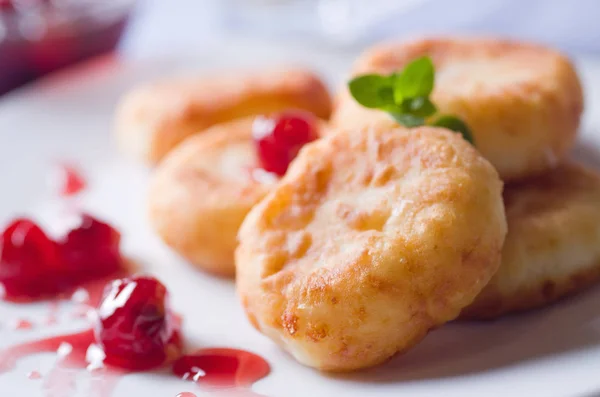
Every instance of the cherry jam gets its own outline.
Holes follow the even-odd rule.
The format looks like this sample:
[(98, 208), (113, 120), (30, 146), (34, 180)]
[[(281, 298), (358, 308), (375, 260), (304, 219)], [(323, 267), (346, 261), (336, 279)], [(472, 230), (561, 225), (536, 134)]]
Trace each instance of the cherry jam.
[(86, 282), (111, 275), (121, 270), (123, 262), (120, 252), (120, 234), (110, 225), (87, 214), (80, 214), (79, 223), (59, 239), (53, 240), (32, 220), (24, 218), (15, 219), (3, 232), (0, 239), (0, 282), (3, 287), (4, 299), (13, 301), (38, 299), (63, 293)]
[(179, 324), (170, 309), (167, 290), (165, 286), (156, 279), (148, 276), (134, 276), (130, 278), (116, 280), (107, 286), (103, 300), (97, 311), (97, 320), (95, 326), (95, 335), (97, 341), (103, 349), (106, 356), (105, 364), (130, 370), (145, 370), (161, 366), (170, 358), (173, 358), (181, 354), (181, 342)]
[(63, 165), (58, 166), (57, 173), (58, 179), (57, 183), (58, 193), (62, 196), (67, 197), (76, 195), (85, 189), (86, 185), (86, 181), (84, 177), (78, 169), (70, 165)]
[(317, 120), (311, 113), (299, 111), (289, 111), (273, 117), (260, 117), (256, 119), (253, 125), (253, 137), (261, 166), (264, 170), (283, 176), (286, 172), (290, 164), (304, 145), (314, 140), (318, 139)]
[(263, 358), (255, 354), (242, 350), (226, 348), (213, 348), (209, 349), (203, 349), (191, 354), (185, 355), (178, 359), (173, 366), (173, 373), (183, 379), (193, 381), (201, 385), (218, 388), (247, 388), (270, 373), (270, 366)]
[[(246, 395), (256, 395), (250, 390), (251, 385), (269, 374), (270, 366), (262, 357), (246, 351), (227, 348), (210, 348), (183, 355), (180, 333), (181, 320), (170, 309), (167, 289), (157, 279), (147, 276), (133, 276), (113, 281), (106, 286), (104, 296), (95, 313), (95, 328), (74, 334), (57, 336), (30, 342), (0, 350), (0, 373), (12, 370), (19, 359), (44, 352), (56, 352), (58, 357), (53, 368), (44, 376), (44, 388), (58, 390), (64, 395), (71, 395), (79, 373), (72, 369), (86, 369), (96, 374), (94, 387), (99, 397), (110, 397), (119, 379), (125, 374), (135, 371), (145, 371), (172, 363), (172, 372), (181, 379), (192, 381), (205, 388), (226, 388), (240, 390)], [(193, 397), (193, 393), (185, 392), (180, 396)], [(37, 379), (39, 375), (33, 374), (30, 379)]]
[(37, 78), (72, 64), (89, 59), (94, 56), (109, 53), (115, 48), (128, 22), (130, 7), (114, 7), (111, 2), (28, 0), (0, 0), (0, 71), (0, 95)]

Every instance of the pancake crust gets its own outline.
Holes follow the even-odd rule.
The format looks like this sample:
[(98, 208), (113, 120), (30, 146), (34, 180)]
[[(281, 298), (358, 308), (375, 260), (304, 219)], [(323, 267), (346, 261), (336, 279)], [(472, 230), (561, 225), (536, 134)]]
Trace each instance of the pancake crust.
[(508, 232), (502, 254), (502, 265), (497, 273), (471, 306), (465, 309), (460, 317), (475, 319), (491, 319), (508, 313), (526, 310), (546, 305), (568, 295), (578, 292), (600, 280), (600, 174), (575, 163), (562, 165), (553, 171), (539, 177), (506, 187), (504, 195), (508, 225)]
[(329, 371), (348, 371), (375, 365), (414, 345), (432, 329), (456, 317), (476, 296), (497, 270), (506, 227), (500, 180), (492, 165), (457, 134), (443, 129), (424, 127), (413, 130), (378, 128), (350, 132), (338, 131), (304, 147), (281, 182), (247, 216), (239, 232), (239, 245), (236, 251), (237, 288), (248, 317), (254, 326), (305, 365)]
[[(235, 274), (234, 253), (237, 242), (237, 232), (245, 216), (256, 203), (265, 196), (279, 179), (276, 175), (257, 168), (259, 163), (252, 135), (253, 116), (213, 126), (204, 133), (190, 137), (173, 150), (157, 167), (150, 184), (149, 199), (149, 215), (152, 226), (165, 243), (196, 267), (219, 275), (231, 277)], [(326, 134), (327, 125), (321, 122), (317, 127), (320, 135)]]
[(330, 96), (325, 85), (318, 76), (308, 70), (289, 68), (280, 68), (224, 74), (209, 75), (201, 77), (166, 80), (140, 86), (127, 93), (118, 104), (115, 125), (116, 142), (122, 152), (146, 163), (156, 164), (172, 149), (186, 138), (217, 124), (252, 115), (267, 114), (293, 108), (310, 111), (324, 120), (329, 117), (332, 105)]
[[(494, 39), (429, 38), (379, 45), (369, 50), (357, 60), (353, 74), (388, 73), (401, 69), (410, 61), (422, 56), (431, 56), (436, 68), (436, 82), (432, 96), (441, 113), (454, 114), (466, 121), (473, 131), (477, 148), (496, 168), (504, 181), (515, 180), (541, 173), (556, 166), (565, 156), (573, 145), (583, 109), (583, 95), (579, 79), (573, 66), (565, 56), (553, 50), (537, 45)], [(332, 119), (334, 125), (350, 128), (376, 123), (395, 124), (388, 115), (380, 111), (363, 108), (353, 100), (345, 88), (339, 95)]]
[(152, 225), (164, 242), (198, 268), (224, 276), (234, 276), (234, 253), (238, 229), (247, 213), (270, 190), (270, 186), (252, 177), (252, 170), (258, 162), (252, 139), (252, 118), (246, 118), (215, 126), (204, 133), (189, 138), (170, 153), (158, 167), (151, 181), (149, 193), (149, 216)]

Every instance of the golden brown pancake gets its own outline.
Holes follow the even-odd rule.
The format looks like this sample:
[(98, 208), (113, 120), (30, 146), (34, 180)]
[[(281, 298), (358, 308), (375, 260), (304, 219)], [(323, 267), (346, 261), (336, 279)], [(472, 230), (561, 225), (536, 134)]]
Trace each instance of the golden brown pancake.
[[(573, 145), (583, 107), (582, 89), (576, 71), (568, 59), (558, 52), (538, 45), (495, 39), (431, 38), (378, 45), (364, 53), (356, 62), (353, 74), (379, 73), (388, 74), (401, 69), (412, 60), (424, 56), (430, 56), (436, 68), (435, 87), (432, 96), (441, 113), (456, 115), (465, 120), (472, 130), (478, 150), (495, 166), (503, 180), (514, 180), (541, 173), (556, 166), (566, 155)], [(394, 125), (394, 121), (384, 112), (360, 107), (345, 89), (339, 94), (332, 119), (333, 124), (345, 128), (354, 128), (375, 123)]]
[(234, 273), (234, 254), (238, 229), (246, 215), (254, 204), (264, 197), (276, 179), (271, 177), (272, 181), (254, 178), (252, 173), (258, 162), (252, 139), (252, 123), (254, 118), (250, 117), (215, 126), (204, 133), (191, 137), (171, 152), (157, 168), (152, 180), (149, 195), (149, 214), (152, 225), (164, 242), (195, 266), (213, 273), (231, 277)]
[(414, 130), (381, 128), (334, 133), (304, 147), (279, 184), (249, 213), (239, 232), (240, 244), (236, 251), (237, 289), (248, 317), (254, 326), (305, 365), (328, 371), (348, 371), (375, 365), (416, 344), (432, 329), (456, 317), (476, 296), (497, 270), (506, 228), (501, 192), (502, 184), (494, 167), (457, 134), (440, 128), (423, 127)]
[(502, 254), (502, 263), (499, 270), (472, 305), (464, 310), (461, 317), (475, 319), (491, 319), (508, 313), (526, 310), (546, 305), (568, 295), (578, 292), (600, 280), (600, 176), (597, 172), (569, 162), (546, 174), (520, 183), (506, 186), (504, 196), (508, 226), (508, 232)]
[(146, 84), (133, 89), (124, 96), (118, 106), (116, 118), (116, 140), (121, 151), (139, 160), (152, 164), (158, 163), (167, 153), (186, 138), (217, 124), (252, 115), (267, 114), (292, 108), (306, 110), (323, 119), (327, 119), (331, 111), (331, 99), (325, 85), (317, 75), (305, 69), (289, 68), (279, 68), (223, 74), (206, 75), (201, 77), (173, 79)]
[[(257, 167), (259, 163), (252, 136), (253, 116), (213, 126), (204, 133), (190, 137), (170, 153), (158, 166), (152, 179), (149, 194), (149, 216), (154, 229), (166, 244), (196, 267), (222, 276), (233, 276), (235, 272), (234, 260), (237, 232), (244, 218), (254, 204), (264, 197), (280, 178)], [(323, 122), (319, 127), (319, 134), (325, 133), (326, 127)]]

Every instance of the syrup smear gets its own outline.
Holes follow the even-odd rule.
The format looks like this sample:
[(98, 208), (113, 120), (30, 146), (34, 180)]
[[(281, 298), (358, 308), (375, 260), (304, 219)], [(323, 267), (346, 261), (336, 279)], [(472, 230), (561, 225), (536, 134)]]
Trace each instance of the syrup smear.
[[(58, 336), (26, 343), (8, 348), (0, 352), (0, 372), (6, 372), (12, 369), (19, 359), (41, 353), (57, 353), (56, 363), (45, 378), (43, 386), (47, 396), (71, 396), (75, 391), (75, 383), (78, 373), (77, 369), (85, 369), (89, 364), (86, 357), (88, 349), (95, 341), (93, 330), (88, 330), (78, 333)], [(102, 368), (101, 370), (95, 370), (102, 376), (92, 379), (91, 388), (95, 394), (86, 394), (97, 397), (109, 397), (117, 382), (124, 372), (113, 369)], [(34, 372), (27, 376), (31, 379), (38, 379), (39, 373)]]
[[(10, 371), (19, 359), (41, 353), (57, 353), (57, 359), (54, 366), (44, 379), (43, 387), (48, 396), (71, 396), (75, 391), (75, 384), (79, 371), (87, 368), (94, 376), (91, 381), (89, 396), (100, 397), (110, 397), (114, 388), (121, 377), (129, 371), (105, 367), (100, 364), (92, 362), (90, 351), (96, 345), (93, 329), (77, 333), (58, 336), (22, 344), (0, 351), (0, 373)], [(215, 348), (213, 349), (203, 349), (191, 354), (183, 356), (174, 363), (173, 372), (180, 378), (193, 381), (204, 388), (215, 389), (228, 389), (240, 397), (260, 396), (250, 390), (252, 384), (266, 376), (270, 371), (269, 365), (262, 357), (246, 351), (226, 348)], [(42, 376), (36, 370), (28, 374), (29, 379), (38, 379)], [(193, 392), (178, 393), (178, 397), (194, 397)]]
[(10, 328), (14, 330), (29, 330), (33, 328), (33, 324), (29, 320), (23, 319), (14, 319), (14, 320), (10, 322)]
[(59, 302), (60, 301), (57, 300), (49, 302), (48, 315), (45, 320), (45, 325), (54, 325), (58, 323)]
[(202, 386), (210, 388), (234, 388), (249, 389), (252, 384), (268, 375), (270, 371), (270, 366), (263, 358), (255, 354), (242, 350), (226, 348), (213, 348), (209, 349), (203, 349), (181, 357), (173, 365), (173, 373), (184, 380), (190, 380)]
[(75, 166), (67, 164), (60, 164), (57, 169), (54, 178), (53, 184), (55, 184), (60, 195), (66, 197), (73, 196), (79, 193), (85, 189), (87, 184), (85, 178), (79, 170)]

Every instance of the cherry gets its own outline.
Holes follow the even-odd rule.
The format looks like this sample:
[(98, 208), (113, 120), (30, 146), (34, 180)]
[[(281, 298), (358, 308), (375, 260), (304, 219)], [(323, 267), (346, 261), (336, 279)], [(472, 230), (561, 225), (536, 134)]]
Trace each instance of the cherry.
[(130, 278), (115, 280), (107, 286), (103, 299), (97, 311), (97, 320), (95, 326), (95, 334), (97, 342), (101, 345), (104, 350), (106, 357), (104, 362), (109, 365), (124, 368), (130, 370), (144, 370), (157, 367), (165, 363), (174, 353), (179, 354), (181, 349), (181, 343), (179, 331), (179, 325), (169, 307), (167, 288), (153, 277), (145, 276), (134, 276)]
[(260, 117), (255, 120), (253, 127), (253, 136), (261, 165), (266, 171), (272, 172), (280, 176), (284, 175), (291, 161), (295, 158), (302, 146), (318, 138), (317, 126), (317, 122), (314, 116), (308, 112), (296, 111), (289, 111), (273, 117)]
[(122, 260), (119, 247), (120, 243), (120, 233), (108, 224), (101, 221), (87, 214), (81, 214), (78, 225), (69, 231), (60, 241), (61, 263), (73, 279), (88, 280), (107, 276), (118, 271), (122, 265)]
[(43, 230), (31, 220), (20, 218), (12, 222), (4, 231), (2, 235), (0, 250), (0, 281), (3, 285), (6, 297), (37, 297), (43, 295), (55, 293), (60, 290), (62, 286), (56, 276), (59, 265), (58, 249), (56, 243), (47, 237)]
[(28, 219), (16, 219), (3, 231), (0, 243), (0, 282), (4, 286), (5, 298), (11, 300), (36, 299), (65, 292), (83, 283), (112, 275), (122, 269), (123, 262), (119, 250), (120, 234), (109, 225), (86, 214), (82, 214), (77, 225), (58, 241), (51, 240), (38, 225)]

